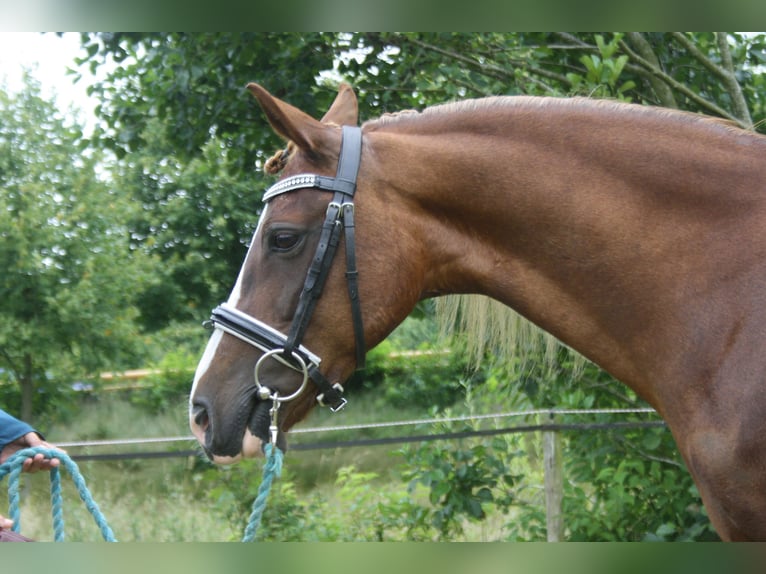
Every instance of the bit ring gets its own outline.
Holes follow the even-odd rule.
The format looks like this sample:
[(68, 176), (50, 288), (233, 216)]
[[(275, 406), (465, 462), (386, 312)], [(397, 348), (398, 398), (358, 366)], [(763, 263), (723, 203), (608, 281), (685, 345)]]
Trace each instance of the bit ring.
[(300, 355), (294, 352), (291, 353), (291, 358), (298, 363), (299, 369), (296, 369), (291, 365), (294, 370), (301, 370), (303, 377), (302, 382), (298, 389), (290, 395), (284, 396), (279, 396), (278, 392), (273, 392), (266, 386), (261, 383), (259, 379), (259, 371), (263, 363), (267, 358), (272, 357), (276, 360), (282, 363), (286, 363), (286, 360), (276, 355), (284, 355), (286, 352), (284, 348), (277, 348), (265, 352), (258, 360), (254, 368), (254, 377), (257, 390), (258, 398), (262, 400), (266, 400), (270, 399), (278, 403), (287, 402), (294, 399), (302, 393), (306, 386), (309, 379), (308, 368), (305, 362)]

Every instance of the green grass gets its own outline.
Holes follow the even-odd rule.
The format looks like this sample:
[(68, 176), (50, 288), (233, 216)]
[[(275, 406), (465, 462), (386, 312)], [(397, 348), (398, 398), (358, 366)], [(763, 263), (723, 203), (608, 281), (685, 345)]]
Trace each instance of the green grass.
[[(233, 472), (231, 468), (218, 468), (199, 457), (110, 461), (83, 461), (78, 464), (91, 492), (118, 539), (122, 541), (220, 541), (239, 540), (245, 525), (226, 515), (227, 507), (208, 495), (200, 478), (204, 470), (224, 474)], [(189, 435), (185, 399), (180, 398), (177, 405), (160, 414), (152, 414), (117, 395), (85, 401), (75, 421), (47, 428), (46, 437), (53, 443), (124, 438), (139, 438)], [(331, 497), (339, 468), (352, 465), (361, 472), (374, 472), (379, 476), (378, 483), (387, 482), (400, 459), (390, 454), (397, 447), (381, 446), (294, 452), (288, 451), (284, 465), (300, 497), (315, 490)], [(22, 534), (40, 540), (53, 540), (47, 472), (22, 476)], [(101, 541), (101, 535), (73, 486), (67, 472), (63, 472), (65, 530), (69, 541)], [(355, 424), (365, 421), (379, 421), (385, 418), (369, 398), (355, 401), (345, 412), (330, 416), (319, 411), (302, 425), (306, 427)], [(166, 450), (167, 444), (147, 445), (68, 447), (69, 454)], [(301, 441), (336, 440), (344, 438), (344, 433), (333, 432), (324, 437), (301, 435)], [(8, 509), (4, 481), (0, 493), (0, 509)], [(388, 412), (389, 416), (424, 416), (424, 413)], [(196, 443), (182, 443), (174, 448), (185, 449), (196, 447)]]
[[(169, 541), (228, 540), (235, 536), (225, 518), (197, 492), (191, 467), (197, 461), (184, 458), (111, 461), (81, 461), (78, 465), (93, 496), (119, 541)], [(46, 430), (46, 438), (54, 444), (75, 441), (186, 435), (186, 406), (179, 401), (179, 406), (159, 415), (150, 414), (117, 395), (100, 400), (90, 399), (84, 402), (76, 419), (65, 425), (56, 425)], [(50, 511), (48, 472), (23, 476), (21, 517), (22, 534), (40, 540), (53, 540), (53, 532)], [(73, 485), (68, 472), (64, 471), (61, 476), (64, 487), (64, 517), (67, 540), (76, 541), (102, 540), (101, 535)], [(69, 455), (169, 449), (167, 444), (156, 445), (95, 447), (67, 447)], [(0, 508), (7, 508), (7, 497), (3, 483)], [(189, 448), (190, 444), (182, 444), (179, 448)]]
[[(80, 461), (79, 467), (94, 497), (119, 541), (237, 541), (242, 537), (249, 510), (247, 500), (254, 495), (260, 482), (261, 459), (230, 467), (214, 467), (202, 455), (190, 457), (112, 461)], [(285, 530), (275, 529), (273, 536), (289, 535), (299, 540), (348, 539), (374, 539), (377, 505), (406, 495), (427, 505), (428, 494), (422, 486), (409, 493), (399, 471), (405, 457), (397, 454), (402, 444), (300, 451), (287, 451), (282, 479), (276, 481), (268, 506), (281, 514), (273, 520), (286, 521)], [(117, 394), (84, 400), (76, 419), (47, 429), (46, 437), (53, 443), (87, 440), (188, 435), (186, 398), (181, 397), (164, 412), (155, 414), (130, 402), (126, 396)], [(335, 414), (319, 408), (300, 426), (315, 428), (397, 420), (431, 418), (423, 409), (394, 409), (385, 405), (382, 399), (370, 392), (352, 396), (348, 409)], [(23, 476), (21, 533), (39, 540), (53, 540), (47, 473)], [(100, 533), (72, 484), (68, 474), (64, 471), (64, 515), (67, 541), (101, 541)], [(397, 436), (430, 431), (426, 428), (398, 427), (369, 430), (333, 431), (324, 433), (292, 435), (292, 443), (348, 440), (363, 437)], [(196, 448), (195, 442), (180, 444), (68, 447), (69, 454), (125, 452)], [(502, 536), (502, 526), (508, 516), (496, 516), (480, 525), (466, 524), (464, 540), (495, 540)], [(0, 489), (0, 509), (8, 508), (4, 483)], [(407, 538), (393, 526), (387, 538)]]
[[(195, 496), (193, 485), (187, 484), (183, 476), (186, 462), (182, 459), (169, 459), (160, 461), (119, 463), (105, 462), (86, 462), (79, 465), (93, 496), (119, 541), (175, 542), (180, 541), (224, 541), (238, 538), (228, 521), (213, 506)], [(21, 522), (23, 534), (38, 540), (53, 540), (53, 532), (48, 495), (48, 477), (40, 474), (26, 477)], [(64, 516), (67, 541), (102, 541), (101, 534), (68, 477), (64, 472)]]
[(153, 414), (118, 397), (107, 397), (106, 399), (87, 403), (82, 409), (76, 420), (68, 423), (65, 427), (54, 426), (46, 433), (53, 441), (86, 441), (90, 440), (136, 438), (191, 435), (188, 426), (188, 407), (185, 400), (179, 400), (176, 405), (159, 414)]

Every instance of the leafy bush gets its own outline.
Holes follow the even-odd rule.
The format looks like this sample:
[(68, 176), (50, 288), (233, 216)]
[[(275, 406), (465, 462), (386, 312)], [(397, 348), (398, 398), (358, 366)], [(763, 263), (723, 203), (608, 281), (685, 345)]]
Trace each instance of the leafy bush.
[(564, 508), (570, 540), (628, 541), (655, 540), (679, 541), (686, 540), (717, 540), (716, 535), (702, 506), (698, 491), (679, 456), (669, 431), (663, 427), (657, 428), (625, 429), (610, 433), (570, 433), (568, 439), (565, 473), (569, 479), (565, 487)]
[[(257, 535), (258, 541), (360, 541), (388, 539), (386, 530), (400, 528), (400, 523), (386, 518), (389, 514), (380, 511), (381, 507), (391, 507), (388, 501), (392, 498), (399, 500), (405, 495), (400, 490), (392, 494), (375, 486), (377, 476), (373, 473), (359, 473), (353, 465), (338, 469), (332, 501), (316, 490), (309, 494), (299, 493), (289, 469), (284, 468), (282, 477), (273, 484)], [(261, 461), (247, 460), (236, 466), (223, 469), (208, 468), (197, 475), (198, 488), (205, 490), (208, 499), (228, 517), (234, 530), (243, 531), (249, 517), (262, 478)], [(397, 510), (396, 516), (402, 516)]]
[(366, 369), (355, 376), (349, 384), (361, 386), (365, 391), (380, 393), (388, 404), (394, 407), (435, 407), (442, 409), (461, 401), (463, 397), (462, 380), (466, 378), (479, 378), (482, 372), (469, 370), (466, 357), (459, 350), (447, 348), (445, 342), (440, 340), (436, 323), (433, 317), (433, 305), (422, 304), (417, 312), (409, 317), (384, 341), (368, 353)]
[(167, 353), (152, 373), (142, 380), (141, 387), (131, 391), (130, 398), (132, 403), (154, 413), (161, 412), (169, 408), (174, 408), (186, 400), (191, 388), (191, 381), (198, 357), (183, 351)]
[(515, 443), (500, 437), (487, 441), (481, 441), (465, 439), (446, 444), (431, 442), (414, 449), (406, 449), (402, 451), (408, 463), (401, 476), (410, 483), (410, 489), (420, 483), (429, 489), (428, 500), (430, 504), (425, 513), (438, 534), (439, 540), (449, 540), (464, 533), (463, 525), (466, 520), (476, 522), (485, 520), (488, 506), (505, 513), (514, 502), (517, 483), (521, 477), (512, 473), (509, 468), (509, 461), (522, 453), (511, 446)]

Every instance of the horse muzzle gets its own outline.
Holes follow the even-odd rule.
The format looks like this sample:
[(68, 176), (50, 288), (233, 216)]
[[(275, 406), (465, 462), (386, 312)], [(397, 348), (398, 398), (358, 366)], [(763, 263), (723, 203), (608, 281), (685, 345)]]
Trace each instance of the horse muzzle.
[(273, 405), (271, 401), (256, 400), (252, 408), (242, 410), (231, 417), (229, 424), (222, 418), (214, 417), (204, 398), (194, 400), (190, 412), (190, 427), (207, 457), (216, 464), (226, 465), (235, 463), (244, 458), (254, 458), (262, 455), (265, 445), (274, 441), (282, 451), (286, 451), (287, 447), (286, 433), (274, 428), (272, 412)]

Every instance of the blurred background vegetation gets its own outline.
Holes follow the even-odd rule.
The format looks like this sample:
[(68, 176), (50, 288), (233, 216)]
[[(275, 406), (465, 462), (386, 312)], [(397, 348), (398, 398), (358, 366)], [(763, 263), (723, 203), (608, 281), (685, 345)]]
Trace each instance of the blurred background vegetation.
[[(630, 33), (83, 33), (81, 57), (72, 63), (72, 81), (89, 82), (99, 123), (92, 135), (48, 101), (31, 75), (20, 93), (0, 93), (0, 406), (40, 427), (54, 441), (186, 433), (185, 404), (192, 372), (208, 335), (199, 325), (231, 289), (259, 215), (261, 194), (271, 182), (260, 173), (264, 161), (281, 146), (243, 86), (251, 80), (318, 118), (333, 100), (339, 80), (350, 82), (358, 93), (362, 121), (387, 112), (488, 95), (588, 96), (675, 108), (720, 117), (748, 129), (763, 130), (766, 35), (725, 33)], [(406, 446), (291, 453), (264, 523), (265, 538), (277, 540), (538, 540), (546, 538), (538, 435), (508, 434), (490, 439), (474, 438)], [(433, 302), (425, 302), (388, 340), (370, 352), (369, 367), (351, 382), (349, 414), (334, 420), (319, 412), (306, 424), (314, 425), (534, 409), (645, 407), (629, 390), (564, 348), (534, 346), (503, 351), (460, 335), (441, 336)], [(693, 540), (715, 539), (696, 491), (665, 428), (565, 433), (565, 527), (568, 540)], [(237, 539), (257, 487), (258, 461), (221, 471), (194, 460), (180, 464), (154, 462), (88, 463), (88, 473), (103, 486), (102, 496), (128, 509), (117, 520), (137, 539), (148, 535), (135, 516), (157, 497), (198, 515), (169, 513), (163, 532), (151, 531), (153, 540)], [(99, 372), (149, 368), (154, 373), (130, 391), (107, 391)], [(476, 422), (438, 422), (436, 429), (459, 430)], [(618, 420), (647, 420), (637, 413)]]

